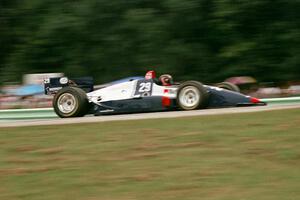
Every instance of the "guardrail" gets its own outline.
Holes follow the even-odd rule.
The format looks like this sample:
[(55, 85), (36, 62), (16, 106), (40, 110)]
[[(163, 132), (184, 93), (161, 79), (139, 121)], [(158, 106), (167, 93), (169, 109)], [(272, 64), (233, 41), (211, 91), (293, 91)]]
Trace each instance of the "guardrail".
[[(53, 108), (37, 108), (35, 109), (16, 109), (0, 110), (0, 120), (9, 120), (16, 119), (14, 120), (23, 119), (30, 119), (57, 118), (57, 116), (54, 111)], [(263, 101), (268, 103), (269, 104), (276, 104), (295, 103), (300, 103), (300, 97), (289, 97), (285, 98), (272, 98), (260, 99)]]

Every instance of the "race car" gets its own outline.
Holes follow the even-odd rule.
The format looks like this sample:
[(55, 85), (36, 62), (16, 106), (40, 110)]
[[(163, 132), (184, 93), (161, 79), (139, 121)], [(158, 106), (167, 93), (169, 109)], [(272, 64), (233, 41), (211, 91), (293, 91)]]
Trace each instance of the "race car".
[(230, 107), (239, 106), (267, 105), (266, 103), (259, 100), (259, 99), (241, 94), (236, 86), (232, 84), (224, 82), (215, 86), (205, 85), (200, 82), (192, 80), (181, 83), (175, 83), (170, 75), (162, 75), (158, 80), (154, 71), (148, 71), (145, 77), (140, 76), (130, 77), (105, 84), (94, 90), (93, 79), (88, 77), (70, 80), (68, 77), (61, 77), (45, 79), (44, 84), (45, 94), (54, 95), (53, 102), (54, 110), (58, 116), (62, 118), (75, 117), (81, 117), (87, 114), (101, 115), (110, 114), (148, 112), (175, 110), (192, 110), (210, 108)]

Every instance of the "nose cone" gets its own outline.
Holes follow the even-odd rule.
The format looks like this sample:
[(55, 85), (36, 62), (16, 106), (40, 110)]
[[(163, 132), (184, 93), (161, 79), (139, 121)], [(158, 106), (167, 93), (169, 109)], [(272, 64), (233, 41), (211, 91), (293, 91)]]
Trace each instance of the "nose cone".
[(259, 99), (254, 97), (250, 97), (250, 99), (251, 103), (256, 104), (265, 105), (268, 103), (264, 102), (263, 102)]

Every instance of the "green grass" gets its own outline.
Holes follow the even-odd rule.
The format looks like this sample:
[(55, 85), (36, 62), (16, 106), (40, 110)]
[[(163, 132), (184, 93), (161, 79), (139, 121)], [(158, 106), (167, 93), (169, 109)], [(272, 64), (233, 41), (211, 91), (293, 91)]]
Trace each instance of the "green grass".
[(166, 200), (172, 199), (181, 200), (199, 199), (250, 200), (292, 200), (300, 199), (300, 110), (284, 110), (244, 114), (238, 114), (167, 119), (143, 120), (55, 126), (46, 126), (19, 128), (0, 128), (0, 200), (41, 200), (45, 199), (66, 200), (72, 199), (95, 200), (125, 200), (132, 199), (155, 200), (159, 199)]

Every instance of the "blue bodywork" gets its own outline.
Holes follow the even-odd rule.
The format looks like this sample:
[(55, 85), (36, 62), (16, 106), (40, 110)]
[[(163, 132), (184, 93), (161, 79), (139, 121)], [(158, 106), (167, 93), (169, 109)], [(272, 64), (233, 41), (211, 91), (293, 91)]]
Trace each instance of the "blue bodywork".
[(243, 106), (250, 105), (254, 104), (251, 101), (251, 97), (244, 95), (240, 93), (231, 91), (224, 89), (220, 90), (215, 87), (206, 86), (206, 88), (209, 94), (208, 106), (209, 108), (226, 107)]

